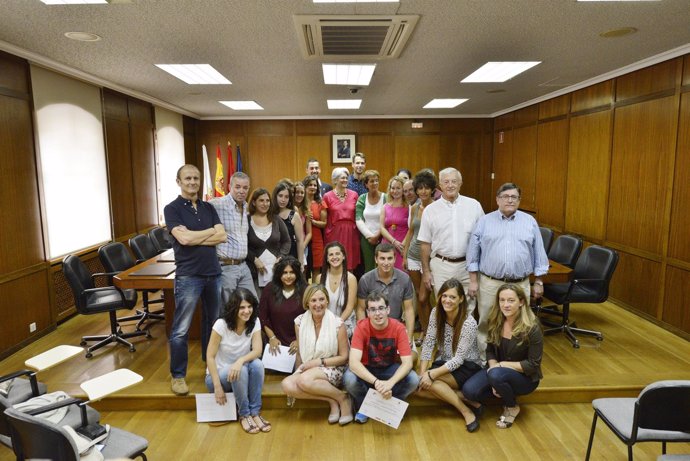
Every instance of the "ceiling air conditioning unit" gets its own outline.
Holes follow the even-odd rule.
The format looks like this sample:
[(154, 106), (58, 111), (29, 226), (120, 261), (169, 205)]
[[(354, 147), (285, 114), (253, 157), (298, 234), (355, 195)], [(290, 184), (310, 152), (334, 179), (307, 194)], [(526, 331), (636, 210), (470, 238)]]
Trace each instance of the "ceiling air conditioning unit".
[(376, 60), (398, 58), (402, 52), (413, 30), (419, 19), (419, 15), (394, 15), (390, 16), (372, 15), (358, 15), (344, 16), (328, 15), (324, 16), (308, 15), (294, 15), (293, 18), (298, 35), (301, 50), (305, 59), (327, 59), (335, 62), (367, 59)]

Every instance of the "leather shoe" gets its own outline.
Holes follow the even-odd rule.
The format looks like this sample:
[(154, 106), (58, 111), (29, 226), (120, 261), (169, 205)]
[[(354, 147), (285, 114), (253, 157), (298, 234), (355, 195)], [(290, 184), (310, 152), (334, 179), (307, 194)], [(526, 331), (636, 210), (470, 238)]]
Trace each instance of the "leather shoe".
[(479, 420), (480, 419), (476, 418), (475, 419), (473, 422), (466, 425), (466, 428), (468, 432), (472, 433), (478, 430), (480, 426)]
[(481, 417), (483, 415), (484, 409), (484, 405), (480, 404), (480, 406), (479, 407), (475, 407), (471, 405), (469, 405), (470, 408), (472, 412), (473, 412), (477, 419)]

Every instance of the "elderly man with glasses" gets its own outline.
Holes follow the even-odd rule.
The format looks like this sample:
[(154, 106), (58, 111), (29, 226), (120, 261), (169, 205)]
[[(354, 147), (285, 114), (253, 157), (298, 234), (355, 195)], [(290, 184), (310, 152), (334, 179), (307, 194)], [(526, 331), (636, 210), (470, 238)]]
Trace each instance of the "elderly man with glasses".
[[(353, 335), (349, 358), (349, 369), (345, 372), (343, 380), (344, 387), (354, 400), (354, 410), (358, 411), (369, 389), (374, 388), (385, 400), (394, 397), (403, 400), (418, 388), (419, 378), (413, 369), (413, 357), (405, 326), (400, 322), (389, 317), (390, 308), (387, 297), (382, 292), (372, 292), (366, 298), (366, 308), (367, 318), (360, 320), (357, 324)], [(355, 422), (362, 424), (367, 422), (368, 417), (360, 413), (356, 413)]]
[(485, 357), (487, 326), (488, 317), (495, 299), (497, 289), (505, 283), (514, 283), (520, 286), (528, 297), (530, 293), (530, 275), (534, 274), (535, 278), (533, 292), (535, 297), (541, 297), (543, 293), (543, 284), (540, 278), (548, 272), (549, 264), (537, 222), (531, 215), (518, 210), (522, 190), (515, 183), (506, 183), (499, 187), (496, 196), (498, 210), (487, 214), (479, 220), (471, 234), (467, 252), (467, 266), (470, 277), (469, 296), (478, 296), (478, 311), (479, 315), (478, 338), (480, 353)]

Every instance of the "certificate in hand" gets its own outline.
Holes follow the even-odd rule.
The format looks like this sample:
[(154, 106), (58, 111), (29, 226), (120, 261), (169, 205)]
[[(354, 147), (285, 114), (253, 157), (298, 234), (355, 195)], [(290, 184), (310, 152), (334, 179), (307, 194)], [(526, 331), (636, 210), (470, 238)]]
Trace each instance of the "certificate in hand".
[(269, 345), (267, 344), (264, 350), (262, 360), (265, 368), (287, 373), (292, 373), (296, 359), (296, 354), (290, 355), (289, 352), (289, 347), (281, 345), (279, 347), (279, 353), (276, 355), (272, 355), (269, 351)]
[(237, 412), (234, 394), (230, 393), (226, 393), (226, 401), (225, 405), (220, 405), (216, 402), (214, 393), (202, 393), (200, 394), (195, 394), (196, 400), (197, 422), (233, 421), (237, 420)]
[(372, 419), (376, 420), (393, 428), (397, 429), (409, 405), (407, 402), (393, 397), (389, 399), (384, 399), (378, 392), (373, 389), (369, 389), (361, 406), (359, 412), (367, 416)]

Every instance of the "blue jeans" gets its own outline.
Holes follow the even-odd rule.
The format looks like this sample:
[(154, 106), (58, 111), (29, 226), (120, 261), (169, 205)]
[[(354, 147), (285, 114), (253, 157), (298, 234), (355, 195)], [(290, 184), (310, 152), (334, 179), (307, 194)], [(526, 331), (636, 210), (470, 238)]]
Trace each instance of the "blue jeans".
[[(344, 372), (343, 383), (345, 389), (352, 397), (354, 401), (354, 411), (358, 411), (367, 393), (369, 388), (374, 388), (373, 385), (363, 380), (348, 369)], [(413, 392), (417, 389), (419, 382), (419, 377), (412, 369), (404, 378), (394, 385), (392, 392), (393, 397), (404, 400)], [(378, 379), (383, 380), (387, 380), (392, 377), (400, 366), (400, 364), (396, 363), (384, 368), (365, 367)]]
[(532, 379), (524, 374), (506, 367), (495, 367), (490, 370), (483, 370), (473, 375), (470, 379), (466, 381), (462, 388), (462, 392), (466, 399), (478, 402), (483, 401), (493, 396), (492, 388), (496, 390), (504, 404), (509, 407), (513, 407), (517, 405), (516, 396), (529, 394), (535, 390), (539, 385), (539, 381), (532, 381)]
[(198, 300), (202, 300), (202, 318), (201, 335), (202, 357), (205, 361), (205, 355), (213, 323), (218, 319), (220, 310), (220, 293), (219, 276), (177, 276), (174, 282), (175, 310), (169, 342), (170, 352), (170, 371), (173, 378), (185, 378), (188, 360), (188, 333)]
[(258, 298), (250, 270), (246, 263), (242, 263), (237, 265), (225, 265), (221, 267), (222, 270), (220, 282), (221, 288), (221, 296), (223, 305), (227, 304), (232, 293), (239, 287), (245, 288), (254, 294), (254, 296)]
[[(262, 361), (257, 358), (243, 365), (239, 378), (231, 384), (228, 380), (230, 365), (229, 365), (218, 370), (222, 387), (225, 392), (233, 392), (237, 404), (239, 409), (239, 416), (241, 417), (250, 415), (255, 416), (259, 414), (262, 406), (262, 390), (264, 379), (264, 367)], [(214, 388), (211, 376), (207, 375), (205, 379), (206, 386), (210, 392), (214, 392)]]

